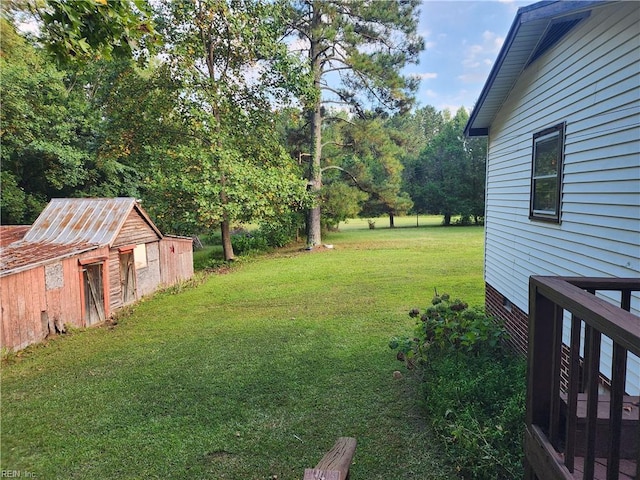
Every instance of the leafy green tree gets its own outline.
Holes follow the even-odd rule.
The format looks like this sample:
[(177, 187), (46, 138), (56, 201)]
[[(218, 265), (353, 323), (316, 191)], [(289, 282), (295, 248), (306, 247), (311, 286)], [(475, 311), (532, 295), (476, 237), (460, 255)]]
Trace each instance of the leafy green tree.
[(375, 118), (357, 119), (345, 126), (345, 141), (348, 146), (343, 150), (348, 153), (343, 160), (342, 167), (352, 175), (358, 187), (369, 195), (362, 208), (361, 216), (370, 217), (376, 217), (382, 215), (389, 215), (390, 228), (394, 226), (394, 217), (405, 213), (411, 208), (412, 203), (408, 196), (402, 192), (402, 176), (403, 166), (400, 160), (402, 153), (400, 146), (396, 142), (397, 136), (388, 119)]
[(390, 127), (390, 131), (395, 143), (399, 145), (402, 151), (402, 163), (407, 166), (418, 157), (420, 153), (427, 145), (439, 132), (443, 125), (443, 117), (433, 106), (427, 105), (427, 106), (406, 112), (401, 112), (390, 117), (387, 122)]
[(473, 218), (475, 225), (484, 220), (485, 210), (486, 163), (487, 153), (487, 142), (486, 138), (477, 138), (465, 139), (465, 150), (467, 154), (468, 162), (468, 166), (465, 171), (466, 175), (466, 181), (468, 188), (466, 193), (467, 201), (467, 207), (465, 211), (460, 213), (464, 216), (468, 216)]
[(394, 127), (394, 131), (400, 136), (399, 143), (403, 151), (401, 159), (404, 166), (403, 175), (403, 190), (408, 193), (413, 202), (412, 210), (416, 213), (428, 213), (428, 208), (421, 193), (424, 183), (424, 164), (420, 160), (420, 154), (433, 140), (441, 131), (445, 123), (444, 116), (432, 106), (426, 106), (411, 112), (394, 116), (390, 121)]
[[(101, 121), (96, 132), (95, 149), (87, 165), (89, 173), (83, 187), (84, 194), (92, 196), (133, 196), (147, 200), (145, 194), (150, 188), (148, 178), (153, 169), (165, 167), (157, 159), (166, 159), (169, 151), (183, 141), (185, 129), (177, 108), (181, 93), (179, 82), (172, 79), (170, 70), (166, 64), (152, 61), (143, 69), (128, 59), (107, 62), (95, 62), (76, 75), (73, 82), (84, 86), (92, 109), (101, 113)], [(173, 229), (166, 229), (167, 232), (178, 233)]]
[(91, 62), (98, 58), (109, 60), (113, 58), (130, 58), (135, 52), (140, 53), (144, 48), (157, 44), (158, 40), (150, 14), (150, 9), (146, 0), (26, 0), (14, 2), (14, 7), (23, 13), (27, 11), (34, 15), (40, 22), (42, 26), (39, 39), (61, 64)]
[(0, 18), (2, 34), (0, 38), (0, 61), (2, 97), (2, 127), (0, 135), (2, 143), (2, 178), (3, 182), (2, 223), (31, 223), (49, 199), (55, 196), (73, 196), (87, 178), (88, 173), (86, 164), (94, 134), (92, 120), (96, 118), (89, 108), (84, 96), (66, 86), (64, 72), (60, 71), (42, 53), (23, 39), (8, 20)]
[[(417, 83), (416, 79), (403, 77), (399, 72), (407, 63), (416, 62), (419, 53), (424, 47), (422, 39), (416, 34), (418, 0), (374, 2), (362, 0), (318, 0), (313, 2), (298, 0), (292, 2), (289, 20), (292, 31), (299, 35), (299, 46), (307, 53), (311, 77), (316, 94), (306, 97), (311, 136), (307, 175), (311, 191), (317, 196), (321, 193), (323, 168), (322, 161), (324, 104), (340, 103), (348, 107), (355, 113), (363, 113), (364, 105), (373, 103), (373, 108), (394, 109), (409, 109)], [(310, 248), (321, 243), (321, 206), (318, 200), (308, 213), (307, 224), (308, 231), (307, 242)]]
[(411, 165), (409, 174), (404, 179), (411, 185), (408, 189), (418, 211), (444, 215), (444, 225), (449, 225), (453, 215), (461, 215), (463, 223), (474, 217), (476, 224), (484, 214), (484, 191), (486, 143), (471, 141), (464, 138), (463, 131), (469, 114), (461, 107), (452, 119), (443, 113), (443, 126), (421, 153), (418, 159)]
[(334, 174), (332, 175), (327, 175), (322, 191), (323, 217), (322, 215), (323, 228), (327, 230), (334, 230), (338, 228), (339, 223), (358, 216), (362, 209), (363, 203), (369, 197), (366, 193), (349, 185)]
[(225, 259), (231, 261), (234, 257), (230, 231), (232, 221), (276, 214), (280, 207), (293, 207), (301, 202), (304, 195), (304, 183), (296, 175), (295, 166), (274, 137), (271, 109), (273, 99), (283, 102), (297, 86), (303, 92), (305, 84), (296, 76), (301, 68), (280, 40), (284, 32), (281, 6), (278, 2), (198, 0), (169, 2), (159, 6), (158, 26), (166, 41), (165, 53), (173, 76), (180, 81), (182, 88), (179, 111), (186, 129), (186, 138), (171, 154), (174, 165), (167, 169), (160, 169), (151, 182), (173, 193), (168, 198), (183, 197), (183, 214), (190, 221), (204, 228), (220, 225)]

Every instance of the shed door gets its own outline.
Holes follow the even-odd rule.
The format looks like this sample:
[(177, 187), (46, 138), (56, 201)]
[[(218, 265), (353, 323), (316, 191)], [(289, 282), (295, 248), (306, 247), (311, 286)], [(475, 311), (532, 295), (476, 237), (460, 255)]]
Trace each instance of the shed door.
[(105, 312), (102, 267), (102, 263), (85, 265), (83, 272), (84, 280), (85, 306), (85, 318), (87, 326), (104, 321), (106, 318)]
[(121, 292), (123, 304), (127, 304), (133, 302), (136, 298), (135, 274), (134, 261), (134, 256), (132, 251), (128, 251), (120, 254), (120, 270)]

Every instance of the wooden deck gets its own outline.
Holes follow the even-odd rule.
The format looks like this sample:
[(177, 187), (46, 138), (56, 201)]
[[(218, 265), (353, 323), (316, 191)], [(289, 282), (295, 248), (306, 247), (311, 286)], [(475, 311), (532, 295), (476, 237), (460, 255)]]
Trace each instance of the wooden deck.
[[(525, 480), (630, 480), (638, 477), (637, 467), (640, 457), (640, 398), (627, 395), (626, 373), (628, 353), (640, 356), (640, 317), (631, 313), (631, 293), (640, 291), (640, 279), (532, 277), (530, 281), (527, 408), (525, 438)], [(610, 378), (606, 378), (601, 371), (601, 354), (604, 348), (611, 348), (612, 360)], [(571, 340), (563, 344), (563, 333), (569, 327)], [(610, 299), (618, 296), (619, 306), (612, 304)], [(595, 292), (606, 292), (606, 300)]]
[[(620, 460), (620, 464), (618, 476), (618, 480), (635, 480), (636, 476), (636, 460)], [(595, 463), (594, 480), (607, 480), (607, 458), (596, 458)], [(575, 457), (575, 467), (573, 477), (577, 480), (584, 480), (584, 457)]]

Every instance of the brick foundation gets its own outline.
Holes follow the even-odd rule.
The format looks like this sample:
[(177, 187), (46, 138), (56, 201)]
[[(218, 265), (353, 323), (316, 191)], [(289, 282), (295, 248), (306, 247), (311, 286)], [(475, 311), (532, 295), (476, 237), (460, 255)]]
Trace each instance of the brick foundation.
[(516, 352), (526, 356), (527, 352), (528, 336), (528, 315), (507, 299), (497, 290), (489, 284), (485, 282), (485, 308), (487, 315), (497, 318), (502, 320), (510, 336), (508, 342), (511, 348)]
[[(527, 356), (528, 334), (528, 315), (514, 305), (497, 290), (489, 284), (485, 282), (485, 308), (487, 315), (497, 318), (502, 320), (510, 336), (507, 342), (514, 351), (524, 356)], [(568, 387), (569, 375), (569, 356), (570, 350), (568, 346), (563, 342), (561, 356), (561, 369), (560, 376), (561, 390), (566, 391)], [(601, 374), (600, 377), (600, 385), (606, 389), (610, 387), (610, 380)], [(579, 389), (583, 392), (583, 387), (580, 383)], [(582, 369), (582, 358), (580, 361), (580, 369)], [(579, 374), (582, 377), (581, 371)]]

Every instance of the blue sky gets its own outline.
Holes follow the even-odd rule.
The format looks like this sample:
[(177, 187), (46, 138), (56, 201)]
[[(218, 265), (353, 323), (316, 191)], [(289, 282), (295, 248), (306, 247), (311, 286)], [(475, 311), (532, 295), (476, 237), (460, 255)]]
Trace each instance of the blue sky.
[(420, 63), (406, 68), (405, 73), (419, 74), (422, 80), (417, 97), (418, 106), (432, 105), (439, 110), (449, 109), (454, 113), (461, 106), (471, 109), (476, 101), (494, 63), (519, 7), (535, 3), (531, 1), (488, 1), (424, 0), (420, 15), (419, 32), (425, 40), (426, 49), (420, 54)]
[[(531, 4), (537, 0), (423, 0), (420, 10), (418, 33), (424, 38), (426, 49), (421, 53), (419, 64), (408, 66), (403, 72), (418, 75), (422, 78), (417, 97), (417, 106), (433, 105), (439, 110), (449, 109), (454, 113), (461, 105), (471, 110), (478, 97), (507, 34), (519, 7)], [(35, 25), (21, 24), (22, 29), (33, 31)]]

